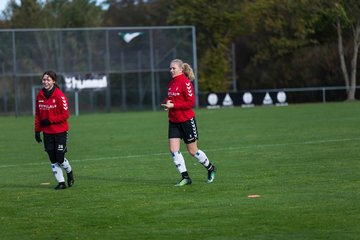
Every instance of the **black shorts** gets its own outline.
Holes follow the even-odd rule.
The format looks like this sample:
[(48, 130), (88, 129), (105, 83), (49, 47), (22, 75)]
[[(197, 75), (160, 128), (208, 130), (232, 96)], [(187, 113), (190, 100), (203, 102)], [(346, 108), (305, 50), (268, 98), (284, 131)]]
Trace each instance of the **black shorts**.
[(61, 132), (63, 133), (54, 134), (50, 134), (44, 133), (44, 143), (45, 151), (50, 152), (54, 152), (54, 153), (58, 152), (65, 153), (67, 152), (67, 132)]
[(195, 142), (198, 138), (198, 134), (196, 122), (195, 118), (193, 118), (185, 122), (177, 123), (169, 122), (168, 138), (178, 138), (183, 139), (183, 141), (187, 144)]

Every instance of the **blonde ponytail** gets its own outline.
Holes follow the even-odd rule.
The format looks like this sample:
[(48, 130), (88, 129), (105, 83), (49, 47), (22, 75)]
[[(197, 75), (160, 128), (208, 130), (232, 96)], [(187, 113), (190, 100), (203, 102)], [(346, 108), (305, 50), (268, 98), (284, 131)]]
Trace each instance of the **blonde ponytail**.
[(193, 81), (195, 78), (193, 70), (189, 64), (187, 63), (183, 63), (183, 71), (184, 73), (190, 81)]

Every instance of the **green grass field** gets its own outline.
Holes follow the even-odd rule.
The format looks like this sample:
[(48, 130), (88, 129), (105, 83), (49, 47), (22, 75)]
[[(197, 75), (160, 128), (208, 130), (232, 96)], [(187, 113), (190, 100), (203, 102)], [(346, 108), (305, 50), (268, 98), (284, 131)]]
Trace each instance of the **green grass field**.
[[(163, 112), (154, 112), (95, 114), (71, 117), (67, 156), (73, 167), (76, 180), (74, 187), (59, 191), (52, 190), (56, 184), (43, 146), (34, 142), (33, 117), (1, 117), (0, 174), (0, 239), (180, 239), (213, 240), (228, 239), (360, 239), (360, 103), (320, 104), (292, 105), (285, 107), (258, 107), (246, 109), (239, 108), (211, 110), (201, 109), (196, 111), (200, 137), (199, 147), (206, 152), (209, 158), (218, 168), (217, 179), (211, 184), (206, 183), (206, 170), (187, 153), (184, 144), (181, 148), (194, 184), (180, 188), (173, 186), (181, 179), (168, 152), (167, 135), (167, 115)], [(260, 198), (247, 198), (251, 194), (259, 194)], [(51, 185), (40, 185), (47, 182)]]

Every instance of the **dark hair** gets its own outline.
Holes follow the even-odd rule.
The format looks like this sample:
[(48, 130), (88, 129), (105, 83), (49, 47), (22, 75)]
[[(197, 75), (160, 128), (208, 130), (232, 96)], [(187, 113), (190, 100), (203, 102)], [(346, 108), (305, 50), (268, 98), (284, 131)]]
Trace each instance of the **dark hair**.
[(57, 81), (57, 75), (54, 71), (48, 70), (49, 71), (45, 71), (42, 76), (43, 78), (45, 74), (46, 75), (47, 75), (51, 77), (51, 79), (55, 81), (56, 83)]

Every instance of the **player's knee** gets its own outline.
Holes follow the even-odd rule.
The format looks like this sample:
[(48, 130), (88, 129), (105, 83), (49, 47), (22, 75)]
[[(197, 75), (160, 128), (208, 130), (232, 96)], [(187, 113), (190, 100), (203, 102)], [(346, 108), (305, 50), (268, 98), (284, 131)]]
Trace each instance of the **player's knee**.
[(181, 150), (177, 147), (171, 146), (169, 148), (170, 153), (172, 153), (180, 151)]
[(51, 151), (47, 150), (46, 152), (48, 153), (49, 159), (52, 164), (55, 164), (57, 162), (54, 151)]
[(56, 162), (60, 164), (62, 164), (64, 161), (65, 158), (64, 154), (65, 156), (64, 152), (61, 152), (57, 151), (55, 155), (56, 155)]
[(189, 154), (194, 157), (196, 155), (197, 151), (197, 149), (188, 149)]

